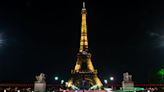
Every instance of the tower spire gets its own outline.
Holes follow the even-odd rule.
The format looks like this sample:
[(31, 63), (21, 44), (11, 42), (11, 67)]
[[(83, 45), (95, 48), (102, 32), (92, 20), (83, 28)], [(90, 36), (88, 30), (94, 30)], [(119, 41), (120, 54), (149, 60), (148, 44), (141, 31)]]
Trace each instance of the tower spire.
[(83, 2), (83, 8), (85, 8), (85, 2)]
[(88, 49), (88, 43), (87, 34), (87, 30), (86, 17), (87, 12), (85, 6), (85, 2), (83, 2), (83, 7), (81, 12), (82, 16), (81, 29), (81, 34), (80, 43), (80, 47), (79, 52), (81, 52), (87, 49)]

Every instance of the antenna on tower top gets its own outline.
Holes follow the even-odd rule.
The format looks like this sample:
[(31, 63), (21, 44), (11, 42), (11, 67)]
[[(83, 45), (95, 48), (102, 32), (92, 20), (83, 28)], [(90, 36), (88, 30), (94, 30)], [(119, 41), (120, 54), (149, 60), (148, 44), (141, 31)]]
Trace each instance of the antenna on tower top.
[(85, 8), (85, 2), (83, 2), (83, 8)]

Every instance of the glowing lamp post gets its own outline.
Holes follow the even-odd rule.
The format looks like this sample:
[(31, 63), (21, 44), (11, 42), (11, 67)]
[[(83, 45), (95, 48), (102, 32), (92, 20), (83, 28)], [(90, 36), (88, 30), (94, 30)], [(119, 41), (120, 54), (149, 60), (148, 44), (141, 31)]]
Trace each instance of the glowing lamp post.
[(104, 82), (106, 84), (109, 82), (105, 79)]
[(114, 81), (114, 77), (110, 77), (110, 81)]
[(59, 77), (55, 76), (54, 78), (57, 82), (59, 79)]
[(64, 84), (64, 80), (61, 80), (61, 84)]
[[(111, 82), (114, 81), (114, 77), (111, 77), (109, 78)], [(111, 88), (113, 89), (113, 84), (111, 84)]]

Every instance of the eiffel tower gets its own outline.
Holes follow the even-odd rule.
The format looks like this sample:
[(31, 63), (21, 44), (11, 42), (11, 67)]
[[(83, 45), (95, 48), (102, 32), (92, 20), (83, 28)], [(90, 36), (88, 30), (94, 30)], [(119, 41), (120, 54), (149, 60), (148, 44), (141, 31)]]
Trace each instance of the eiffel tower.
[(85, 7), (85, 3), (83, 1), (83, 7), (81, 11), (82, 17), (81, 30), (80, 47), (79, 52), (77, 54), (77, 59), (75, 67), (72, 71), (71, 69), (71, 79), (69, 80), (67, 85), (65, 85), (69, 88), (71, 87), (73, 89), (98, 89), (102, 87), (102, 84), (100, 80), (97, 75), (97, 71), (94, 67), (91, 61), (91, 53), (89, 53), (88, 48), (87, 30), (86, 20), (86, 16), (87, 12)]

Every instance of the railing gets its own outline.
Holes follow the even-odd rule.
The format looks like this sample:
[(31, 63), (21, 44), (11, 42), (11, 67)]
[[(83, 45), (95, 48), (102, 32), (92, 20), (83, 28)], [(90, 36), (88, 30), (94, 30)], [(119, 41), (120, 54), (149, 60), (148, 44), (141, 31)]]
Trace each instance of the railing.
[[(32, 87), (35, 85), (33, 84), (17, 84), (9, 83), (7, 84), (3, 83), (5, 84), (0, 84), (0, 87)], [(164, 84), (134, 84), (135, 87), (140, 86), (144, 86), (142, 87), (146, 86), (147, 87), (152, 86), (153, 87), (154, 86), (159, 87), (163, 87), (164, 85)], [(64, 86), (66, 85), (56, 84), (48, 84), (45, 86), (51, 87), (60, 86)], [(122, 84), (106, 84), (106, 86), (122, 86)]]
[[(16, 84), (10, 83), (12, 84), (0, 84), (0, 92), (32, 92), (34, 88), (34, 84)], [(67, 90), (65, 89), (65, 85), (57, 84), (47, 84), (46, 87), (47, 91), (45, 92), (58, 92), (56, 91), (60, 92), (58, 91), (63, 92), (106, 92), (103, 90), (89, 90), (91, 91), (85, 90), (77, 90), (79, 91)], [(146, 89), (147, 88), (152, 88), (150, 87), (155, 88), (160, 88), (164, 86), (164, 84), (134, 84), (134, 87), (141, 87)], [(110, 87), (112, 86), (118, 88), (119, 88), (123, 85), (119, 84), (106, 84), (106, 87)], [(164, 91), (160, 91), (163, 92), (164, 92)], [(18, 91), (15, 91), (16, 90)], [(28, 90), (30, 91), (27, 91)]]

